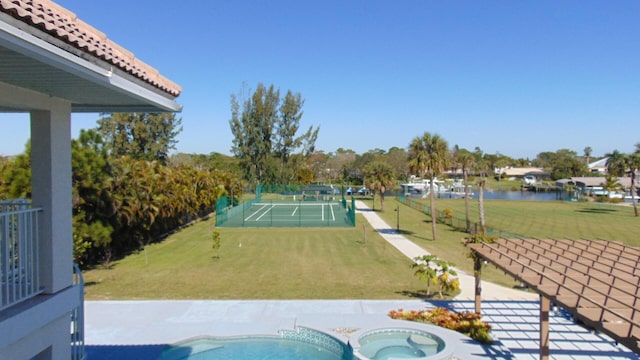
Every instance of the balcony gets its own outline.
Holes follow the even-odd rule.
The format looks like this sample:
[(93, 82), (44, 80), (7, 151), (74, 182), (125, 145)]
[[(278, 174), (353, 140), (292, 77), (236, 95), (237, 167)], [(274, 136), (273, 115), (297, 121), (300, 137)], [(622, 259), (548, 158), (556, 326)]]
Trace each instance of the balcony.
[(31, 207), (27, 199), (0, 200), (0, 311), (40, 294), (42, 290), (39, 279), (39, 266), (38, 255), (39, 251), (38, 218), (41, 209)]
[(44, 288), (40, 283), (39, 248), (40, 241), (38, 229), (39, 215), (43, 213), (41, 208), (32, 208), (29, 200), (25, 199), (0, 200), (0, 322), (17, 313), (32, 310), (40, 313), (42, 305), (52, 312), (62, 311), (71, 308), (70, 317), (71, 343), (71, 359), (80, 360), (87, 358), (84, 349), (84, 298), (83, 293), (84, 285), (80, 269), (75, 265), (73, 270), (73, 286), (69, 288), (76, 299), (66, 301), (74, 305), (48, 305), (54, 303), (46, 302), (56, 295), (48, 294), (43, 294)]

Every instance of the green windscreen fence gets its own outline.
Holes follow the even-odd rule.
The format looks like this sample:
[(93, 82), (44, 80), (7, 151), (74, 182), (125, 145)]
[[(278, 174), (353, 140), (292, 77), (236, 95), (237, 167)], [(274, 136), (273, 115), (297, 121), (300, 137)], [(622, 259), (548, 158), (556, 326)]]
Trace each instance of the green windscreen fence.
[(355, 201), (352, 197), (349, 202), (343, 197), (333, 194), (323, 194), (318, 191), (301, 191), (294, 194), (280, 195), (276, 198), (265, 198), (264, 188), (260, 187), (256, 190), (256, 198), (241, 202), (238, 206), (230, 207), (227, 197), (219, 199), (216, 209), (216, 225), (222, 227), (350, 227), (355, 226)]

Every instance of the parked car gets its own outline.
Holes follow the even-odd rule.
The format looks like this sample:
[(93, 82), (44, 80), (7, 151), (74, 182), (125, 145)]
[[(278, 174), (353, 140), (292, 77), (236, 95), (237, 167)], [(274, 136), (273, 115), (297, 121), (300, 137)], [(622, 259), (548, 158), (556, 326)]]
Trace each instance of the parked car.
[(362, 187), (362, 188), (358, 190), (358, 194), (361, 195), (368, 195), (370, 194), (370, 190), (365, 187)]

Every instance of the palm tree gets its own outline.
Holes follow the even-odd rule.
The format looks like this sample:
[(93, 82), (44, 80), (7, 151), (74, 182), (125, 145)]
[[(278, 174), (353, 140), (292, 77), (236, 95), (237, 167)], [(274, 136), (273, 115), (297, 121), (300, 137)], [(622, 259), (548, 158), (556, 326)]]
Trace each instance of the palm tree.
[(459, 149), (456, 154), (455, 161), (459, 166), (462, 170), (465, 195), (465, 205), (466, 227), (466, 231), (470, 233), (471, 227), (470, 213), (469, 198), (469, 191), (468, 176), (469, 170), (473, 167), (475, 163), (475, 159), (472, 153), (465, 149)]
[(425, 148), (421, 138), (417, 137), (412, 140), (409, 146), (408, 161), (408, 165), (411, 171), (417, 174), (421, 178), (423, 178), (426, 171), (427, 165), (427, 156)]
[(605, 155), (607, 158), (606, 165), (608, 174), (615, 176), (621, 177), (625, 175), (626, 170), (624, 158), (625, 158), (625, 155), (617, 150), (612, 151), (614, 152)]
[(590, 159), (592, 152), (592, 148), (588, 146), (584, 148), (584, 155), (586, 159), (586, 164), (588, 165), (590, 163)]
[[(640, 149), (634, 153), (628, 154), (625, 158), (626, 167), (629, 169), (631, 177), (631, 187), (630, 185), (631, 198), (634, 210), (634, 215), (638, 218), (638, 212), (637, 205), (635, 200), (636, 190), (635, 186), (636, 174), (637, 171), (640, 170)], [(639, 143), (636, 146), (640, 145)]]
[(440, 299), (443, 299), (443, 292), (451, 293), (460, 290), (460, 286), (456, 271), (453, 264), (441, 259), (434, 255), (423, 255), (423, 256), (413, 258), (414, 262), (411, 267), (414, 271), (414, 275), (427, 283), (427, 296), (431, 296), (431, 285), (436, 285)]
[(422, 137), (417, 137), (412, 140), (409, 147), (409, 165), (412, 171), (417, 171), (423, 176), (426, 172), (429, 177), (430, 183), (430, 213), (432, 220), (432, 230), (433, 240), (437, 240), (437, 215), (435, 203), (435, 190), (434, 185), (436, 176), (443, 172), (447, 167), (449, 163), (450, 155), (447, 142), (437, 134), (432, 134), (426, 131)]
[(378, 161), (374, 161), (365, 167), (364, 172), (366, 182), (375, 195), (377, 191), (380, 195), (381, 212), (384, 212), (384, 193), (395, 184), (396, 176), (394, 168), (386, 162)]
[(607, 194), (610, 196), (613, 191), (620, 190), (621, 186), (618, 182), (618, 177), (616, 176), (611, 174), (607, 174), (605, 178), (605, 182), (604, 182), (600, 184), (605, 191), (605, 194)]
[(486, 184), (486, 173), (488, 169), (488, 164), (484, 159), (483, 154), (480, 148), (476, 147), (474, 154), (475, 160), (475, 166), (476, 170), (480, 175), (477, 181), (479, 186), (479, 198), (478, 198), (480, 229), (482, 235), (485, 235), (486, 231), (486, 225), (484, 207), (484, 191)]
[(427, 291), (426, 295), (430, 296), (431, 285), (437, 283), (438, 272), (435, 263), (438, 259), (436, 255), (424, 255), (421, 257), (414, 257), (414, 262), (410, 268), (415, 269), (414, 274), (417, 277), (421, 280), (427, 282)]

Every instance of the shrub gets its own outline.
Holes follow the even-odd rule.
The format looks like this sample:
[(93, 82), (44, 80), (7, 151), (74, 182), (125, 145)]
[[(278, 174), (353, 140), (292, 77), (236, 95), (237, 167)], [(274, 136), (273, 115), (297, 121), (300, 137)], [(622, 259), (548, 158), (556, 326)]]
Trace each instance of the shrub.
[(221, 246), (221, 244), (220, 233), (217, 231), (212, 231), (211, 235), (212, 243), (212, 248), (216, 254), (215, 258), (216, 257), (219, 258), (219, 250)]
[(490, 335), (491, 327), (489, 324), (481, 320), (481, 315), (476, 313), (467, 311), (458, 313), (449, 310), (445, 308), (438, 307), (430, 310), (405, 310), (401, 309), (395, 310), (391, 310), (388, 315), (393, 319), (405, 320), (432, 324), (459, 332), (483, 344), (491, 344), (492, 340)]
[(444, 293), (452, 294), (460, 290), (459, 280), (453, 264), (441, 259), (434, 255), (422, 255), (424, 256), (414, 258), (414, 262), (411, 267), (415, 269), (414, 274), (416, 276), (427, 283), (427, 296), (431, 296), (431, 286), (436, 285), (439, 296), (442, 300)]

